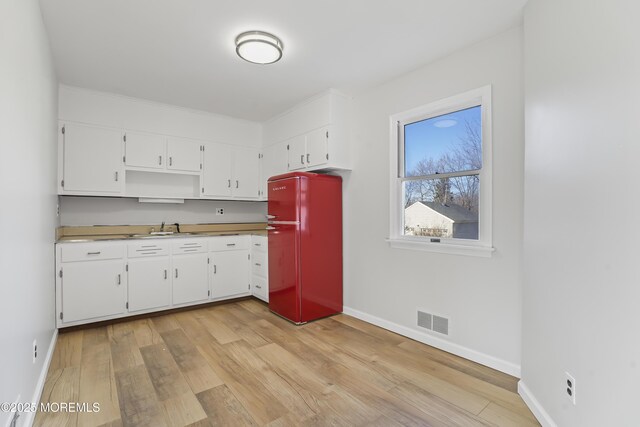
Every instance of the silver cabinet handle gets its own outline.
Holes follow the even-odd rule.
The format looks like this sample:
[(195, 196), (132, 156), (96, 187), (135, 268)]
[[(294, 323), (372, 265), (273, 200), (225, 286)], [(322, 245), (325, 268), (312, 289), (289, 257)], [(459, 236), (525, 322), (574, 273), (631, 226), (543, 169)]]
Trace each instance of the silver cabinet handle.
[(236, 188), (239, 188), (239, 180), (236, 180)]
[(217, 267), (214, 263), (214, 274), (217, 274)]
[(259, 263), (255, 263), (256, 266), (260, 267), (262, 265)]
[(166, 269), (164, 271), (164, 278), (165, 280), (169, 277), (167, 277), (168, 275), (168, 273)]
[(169, 160), (169, 166), (172, 166), (172, 158), (170, 155)]
[(259, 243), (254, 243), (254, 246), (260, 247), (262, 245)]
[(304, 155), (301, 155), (301, 164), (304, 164)]
[(258, 289), (259, 289), (263, 288), (259, 285), (256, 285), (254, 286)]
[(97, 255), (101, 254), (101, 251), (98, 251), (94, 252), (87, 252), (87, 255)]
[(116, 170), (115, 175), (115, 180), (117, 183), (118, 179), (118, 173)]
[(121, 274), (118, 274), (117, 279), (117, 284), (120, 285), (121, 283)]
[(307, 153), (306, 156), (306, 162), (309, 163), (310, 163), (310, 154)]
[(178, 278), (178, 270), (176, 267), (175, 272), (175, 278)]
[(229, 243), (227, 244), (226, 245), (226, 246), (231, 247), (235, 246), (237, 244), (233, 243)]
[(228, 188), (231, 188), (231, 181), (229, 178), (228, 183)]
[(160, 154), (159, 159), (159, 165), (162, 165), (162, 157)]

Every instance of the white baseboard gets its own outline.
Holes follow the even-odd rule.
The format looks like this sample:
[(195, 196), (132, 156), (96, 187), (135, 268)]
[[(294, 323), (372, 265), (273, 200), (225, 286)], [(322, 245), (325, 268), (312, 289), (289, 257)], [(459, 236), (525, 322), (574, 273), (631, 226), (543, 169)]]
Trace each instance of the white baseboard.
[(480, 352), (451, 342), (429, 334), (371, 315), (349, 307), (343, 307), (343, 313), (415, 340), (478, 363), (519, 378), (521, 370), (519, 365)]
[(521, 379), (518, 383), (518, 393), (522, 398), (525, 403), (529, 408), (533, 414), (543, 427), (557, 427), (557, 425), (550, 416), (545, 410), (540, 403), (534, 396), (529, 389)]
[[(31, 402), (34, 403), (39, 404), (42, 394), (54, 352), (57, 341), (58, 333), (58, 329), (55, 329), (51, 339), (48, 351), (45, 359), (43, 365)], [(33, 424), (36, 412), (29, 412), (25, 414), (23, 426), (31, 427)]]

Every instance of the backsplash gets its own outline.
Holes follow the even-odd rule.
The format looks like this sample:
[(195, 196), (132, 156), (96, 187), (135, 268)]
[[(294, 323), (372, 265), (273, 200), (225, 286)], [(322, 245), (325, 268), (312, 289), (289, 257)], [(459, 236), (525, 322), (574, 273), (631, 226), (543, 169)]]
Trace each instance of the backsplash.
[[(135, 198), (83, 197), (71, 196), (60, 196), (60, 226), (110, 225), (140, 225), (165, 222), (169, 224), (174, 222), (195, 224), (202, 223), (230, 223), (265, 222), (267, 210), (267, 202), (196, 200), (185, 200), (183, 204), (163, 204), (141, 203)], [(217, 215), (216, 210), (220, 208), (224, 209), (222, 215)]]

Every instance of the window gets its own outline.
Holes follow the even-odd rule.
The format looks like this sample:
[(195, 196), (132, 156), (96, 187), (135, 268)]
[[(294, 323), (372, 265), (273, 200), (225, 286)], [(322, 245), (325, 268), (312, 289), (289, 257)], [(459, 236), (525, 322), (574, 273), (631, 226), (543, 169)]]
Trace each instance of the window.
[(391, 224), (390, 243), (394, 247), (471, 255), (490, 256), (492, 251), (491, 244), (491, 87), (484, 87), (406, 112), (391, 116), (391, 202)]

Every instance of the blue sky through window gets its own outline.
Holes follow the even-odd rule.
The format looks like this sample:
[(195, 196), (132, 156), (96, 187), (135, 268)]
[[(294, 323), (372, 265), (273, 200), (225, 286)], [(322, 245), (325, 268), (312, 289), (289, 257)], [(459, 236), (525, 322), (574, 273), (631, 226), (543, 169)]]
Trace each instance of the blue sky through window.
[(443, 155), (451, 151), (467, 133), (465, 122), (473, 123), (481, 127), (481, 106), (477, 106), (405, 125), (404, 131), (405, 145), (405, 167), (406, 175), (409, 176), (421, 160), (432, 158), (436, 161)]

